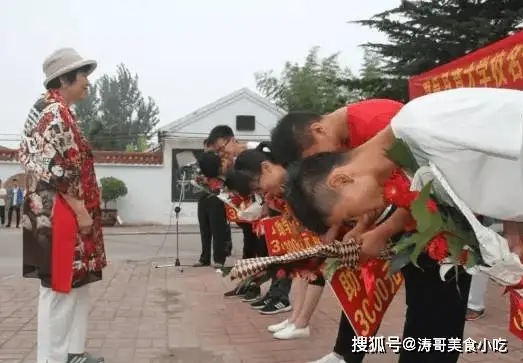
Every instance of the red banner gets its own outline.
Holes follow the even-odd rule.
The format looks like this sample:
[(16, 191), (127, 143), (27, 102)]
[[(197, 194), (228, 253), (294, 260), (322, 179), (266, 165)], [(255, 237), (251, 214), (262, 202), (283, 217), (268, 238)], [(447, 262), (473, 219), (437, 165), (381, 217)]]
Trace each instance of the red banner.
[[(335, 273), (330, 282), (331, 287), (343, 310), (357, 334), (361, 336), (371, 336), (376, 333), (386, 311), (403, 281), (403, 276), (399, 273), (393, 275), (389, 274), (389, 263), (385, 261), (373, 261), (367, 265), (368, 272), (364, 275), (361, 270), (350, 270), (346, 268), (342, 268)], [(267, 247), (270, 255), (275, 256), (298, 251), (321, 243), (319, 237), (308, 231), (300, 232), (299, 225), (280, 216), (263, 220)]]
[(335, 294), (343, 310), (357, 335), (369, 337), (375, 335), (387, 309), (404, 281), (401, 273), (391, 274), (389, 273), (390, 265), (389, 261), (376, 260), (368, 264), (369, 274), (373, 275), (373, 281), (365, 281), (365, 277), (360, 270), (351, 270), (344, 268), (337, 271), (334, 275), (330, 283), (331, 287)]
[(251, 223), (250, 221), (246, 221), (242, 220), (238, 217), (238, 213), (236, 209), (232, 207), (225, 203), (224, 202), (225, 207), (226, 217), (228, 222), (233, 223)]
[(300, 231), (299, 226), (294, 222), (289, 220), (282, 216), (278, 216), (270, 218), (264, 219), (263, 223), (268, 251), (270, 256), (277, 256), (292, 252), (296, 252), (321, 243), (319, 237), (308, 231)]
[(510, 314), (509, 331), (517, 337), (523, 341), (523, 297), (519, 293), (514, 290), (510, 290)]
[(496, 88), (523, 89), (523, 31), (480, 49), (446, 64), (409, 79), (409, 94), (411, 99), (439, 91), (464, 87), (487, 87)]

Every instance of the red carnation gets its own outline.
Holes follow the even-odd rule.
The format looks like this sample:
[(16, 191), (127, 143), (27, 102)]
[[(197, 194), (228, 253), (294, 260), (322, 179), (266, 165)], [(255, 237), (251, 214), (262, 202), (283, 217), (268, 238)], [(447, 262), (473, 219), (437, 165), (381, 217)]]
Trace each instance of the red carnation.
[(448, 241), (443, 233), (439, 233), (430, 241), (426, 248), (428, 254), (433, 260), (440, 261), (447, 257), (449, 253), (448, 248)]
[(431, 213), (436, 213), (438, 209), (437, 205), (434, 200), (430, 199), (428, 201), (427, 199), (426, 205), (428, 209)]
[(208, 185), (210, 189), (214, 191), (219, 191), (217, 190), (221, 189), (222, 184), (221, 184), (220, 180), (216, 179), (209, 179), (208, 181)]
[(233, 205), (238, 206), (236, 207), (240, 206), (243, 200), (244, 199), (240, 196), (236, 194), (233, 194), (231, 197), (231, 201)]
[(458, 260), (461, 265), (466, 265), (468, 260), (468, 255), (469, 251), (467, 250), (463, 250), (460, 255), (459, 254)]
[(395, 205), (401, 208), (410, 208), (410, 205), (415, 198), (417, 197), (418, 193), (410, 191), (410, 181), (401, 172), (395, 171), (391, 176), (384, 184), (384, 190), (383, 192), (384, 198), (387, 202)]
[(287, 272), (282, 268), (280, 268), (276, 273), (276, 278), (278, 279), (282, 279), (287, 277)]

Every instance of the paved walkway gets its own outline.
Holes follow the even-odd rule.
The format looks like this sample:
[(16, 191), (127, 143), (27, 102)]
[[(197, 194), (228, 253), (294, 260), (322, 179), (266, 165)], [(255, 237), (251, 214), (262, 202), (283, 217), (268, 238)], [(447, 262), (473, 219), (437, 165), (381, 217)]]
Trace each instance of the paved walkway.
[[(152, 261), (131, 263), (114, 263), (108, 267), (104, 281), (93, 286), (92, 293), (93, 305), (91, 316), (88, 345), (90, 351), (102, 354), (108, 362), (120, 363), (129, 362), (181, 363), (206, 362), (219, 363), (306, 362), (331, 350), (335, 337), (339, 312), (337, 304), (327, 289), (312, 322), (312, 337), (297, 341), (275, 341), (266, 330), (266, 326), (283, 318), (262, 316), (237, 299), (223, 299), (222, 294), (232, 284), (220, 277), (211, 268), (197, 269), (189, 268), (182, 273), (175, 269), (155, 269)], [(36, 300), (37, 282), (12, 278), (0, 281), (0, 362), (34, 362), (35, 354)], [(507, 333), (506, 326), (507, 305), (504, 297), (498, 296), (499, 289), (492, 287), (489, 299), (489, 315), (482, 320), (468, 324), (466, 336), (476, 339), (506, 337), (509, 341), (509, 354), (471, 354), (463, 356), (461, 362), (519, 362), (523, 356), (522, 344)], [(404, 307), (403, 293), (396, 300), (386, 316), (380, 335), (399, 335), (401, 331)], [(385, 355), (371, 355), (365, 360), (372, 363), (397, 361), (393, 353)]]
[[(275, 341), (266, 330), (267, 325), (283, 320), (284, 316), (262, 316), (236, 298), (224, 299), (222, 293), (234, 285), (221, 277), (211, 268), (188, 268), (182, 273), (175, 269), (155, 269), (156, 264), (170, 262), (164, 256), (172, 256), (174, 251), (174, 236), (165, 241), (163, 236), (113, 236), (107, 233), (107, 247), (111, 261), (102, 282), (93, 285), (91, 318), (87, 345), (91, 352), (105, 356), (107, 363), (270, 363), (303, 363), (320, 357), (331, 350), (335, 339), (340, 312), (337, 303), (327, 287), (312, 321), (312, 334), (311, 338), (295, 341)], [(19, 279), (20, 253), (20, 234), (16, 231), (0, 231), (0, 263), (7, 266), (0, 270), (0, 363), (35, 362), (35, 337), (38, 281)], [(508, 302), (499, 287), (491, 285), (487, 299), (488, 315), (479, 321), (468, 323), (465, 336), (478, 340), (505, 337), (509, 343), (509, 354), (464, 354), (460, 362), (506, 363), (520, 362), (523, 357), (523, 344), (507, 331)], [(405, 306), (402, 291), (390, 307), (379, 333), (382, 336), (401, 336)], [(198, 253), (198, 238), (189, 236), (183, 239), (182, 262), (194, 262)], [(398, 359), (392, 352), (385, 355), (368, 355), (365, 363), (394, 363)], [(235, 236), (235, 250), (239, 253), (241, 245), (240, 236)]]

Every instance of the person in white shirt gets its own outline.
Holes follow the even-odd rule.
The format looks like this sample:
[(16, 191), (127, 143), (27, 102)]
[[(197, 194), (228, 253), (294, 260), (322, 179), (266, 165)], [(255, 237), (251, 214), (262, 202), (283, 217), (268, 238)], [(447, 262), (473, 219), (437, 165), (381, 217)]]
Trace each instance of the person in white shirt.
[[(319, 154), (305, 159), (288, 170), (286, 198), (297, 218), (304, 226), (316, 233), (324, 234), (365, 213), (384, 206), (383, 192), (385, 183), (398, 166), (388, 158), (385, 152), (397, 138), (406, 142), (420, 167), (435, 167), (443, 176), (436, 181), (446, 181), (455, 196), (449, 195), (454, 203), (459, 197), (462, 212), (466, 207), (471, 213), (503, 221), (504, 235), (512, 252), (519, 254), (521, 248), (520, 235), (523, 219), (523, 92), (515, 90), (480, 88), (464, 88), (439, 92), (415, 99), (404, 106), (391, 121), (391, 125), (366, 143), (349, 152)], [(404, 331), (405, 336), (417, 338), (428, 337), (462, 338), (471, 276), (459, 267), (455, 283), (441, 282), (439, 264), (422, 254), (419, 261), (423, 271), (410, 264), (401, 269), (405, 278), (408, 306)], [(377, 257), (391, 236), (404, 230), (411, 216), (408, 211), (399, 208), (383, 228), (369, 231), (358, 237), (362, 244), (361, 255), (363, 260)], [(456, 362), (460, 355), (456, 353), (426, 353), (401, 351), (400, 362)], [(460, 292), (456, 294), (456, 283)]]
[(5, 208), (6, 204), (7, 192), (5, 188), (3, 187), (2, 180), (0, 180), (0, 226), (3, 227), (5, 226)]
[[(420, 166), (434, 164), (441, 172), (456, 194), (475, 214), (503, 221), (504, 232), (514, 251), (519, 252), (520, 246), (519, 232), (523, 219), (523, 91), (486, 88), (462, 88), (435, 93), (418, 98), (406, 104), (392, 120), (391, 125), (368, 142), (348, 153), (328, 153), (314, 156), (306, 159), (290, 173), (290, 185), (295, 192), (300, 190), (309, 202), (307, 226), (313, 220), (317, 222), (315, 227), (324, 230), (383, 206), (383, 184), (398, 167), (384, 153), (398, 137), (406, 142)], [(377, 253), (379, 246), (374, 246), (370, 254)]]

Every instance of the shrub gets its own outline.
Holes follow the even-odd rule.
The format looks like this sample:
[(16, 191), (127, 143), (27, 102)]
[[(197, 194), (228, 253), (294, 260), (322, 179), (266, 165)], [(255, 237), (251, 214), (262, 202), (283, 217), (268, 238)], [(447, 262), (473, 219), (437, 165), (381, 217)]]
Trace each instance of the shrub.
[(104, 208), (107, 209), (107, 204), (110, 202), (115, 201), (119, 198), (127, 195), (128, 191), (126, 186), (124, 182), (116, 178), (112, 177), (105, 177), (100, 179), (101, 187), (101, 196), (104, 203)]

